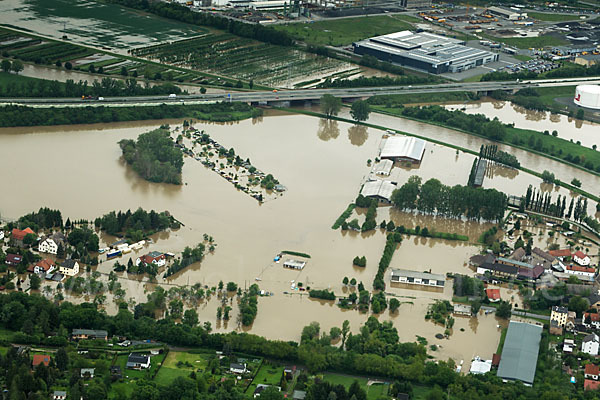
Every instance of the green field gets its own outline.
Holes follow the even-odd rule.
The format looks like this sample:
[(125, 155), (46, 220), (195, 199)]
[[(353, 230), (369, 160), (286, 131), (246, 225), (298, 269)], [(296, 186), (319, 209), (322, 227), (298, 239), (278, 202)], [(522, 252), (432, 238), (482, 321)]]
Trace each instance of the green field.
[(176, 65), (184, 66), (201, 71), (209, 71), (213, 73), (245, 80), (252, 80), (256, 83), (276, 86), (288, 80), (304, 79), (314, 74), (331, 74), (342, 68), (348, 68), (352, 65), (335, 59), (310, 54), (290, 47), (278, 46), (236, 36), (229, 33), (214, 33), (197, 38), (168, 44), (152, 46), (136, 49), (132, 54), (141, 57), (148, 57)]
[(262, 364), (258, 372), (255, 376), (254, 379), (246, 391), (246, 395), (252, 395), (258, 384), (262, 384), (269, 385), (279, 386), (283, 375), (284, 366), (277, 366)]
[(197, 354), (193, 353), (184, 352), (170, 351), (167, 356), (155, 379), (158, 383), (167, 384), (177, 377), (180, 376), (188, 376), (192, 371), (205, 370), (208, 364), (209, 355), (202, 353)]
[(578, 15), (568, 14), (548, 13), (532, 12), (528, 12), (527, 15), (531, 18), (543, 21), (556, 22), (571, 21), (580, 19)]
[(527, 56), (525, 55), (515, 54), (517, 55), (512, 55), (512, 57), (520, 61), (525, 62), (530, 60), (534, 57)]
[(381, 96), (377, 96), (377, 104), (384, 104), (388, 101), (392, 104), (404, 104), (427, 103), (452, 102), (465, 101), (473, 100), (477, 98), (473, 92), (468, 92), (464, 91), (462, 92), (448, 92), (432, 93), (410, 94), (387, 95)]
[(357, 380), (360, 385), (367, 393), (367, 398), (370, 400), (376, 400), (380, 398), (380, 396), (386, 396), (388, 392), (389, 385), (385, 384), (374, 384), (367, 386), (368, 379), (364, 377), (358, 377), (333, 373), (324, 373), (324, 380), (333, 384), (345, 386), (347, 390), (353, 382)]
[(348, 45), (355, 41), (364, 39), (373, 36), (381, 35), (413, 28), (412, 23), (421, 21), (417, 18), (405, 15), (380, 15), (378, 16), (359, 17), (338, 19), (308, 23), (292, 23), (285, 25), (277, 25), (276, 28), (285, 31), (297, 40), (316, 45), (324, 45), (339, 46)]
[(106, 46), (113, 48), (128, 48), (145, 45), (158, 41), (167, 41), (176, 40), (205, 32), (203, 28), (126, 9), (117, 5), (103, 2), (80, 0), (14, 0), (0, 2), (0, 11), (4, 22), (9, 21), (14, 26), (27, 29), (40, 34), (56, 38), (61, 38), (64, 30), (63, 22), (66, 22), (66, 34), (70, 40), (87, 45)]

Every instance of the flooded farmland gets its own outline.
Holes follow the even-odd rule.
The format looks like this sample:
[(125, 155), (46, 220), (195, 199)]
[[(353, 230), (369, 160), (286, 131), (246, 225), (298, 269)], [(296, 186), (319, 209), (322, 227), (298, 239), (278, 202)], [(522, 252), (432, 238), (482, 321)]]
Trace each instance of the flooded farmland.
[[(264, 117), (227, 124), (193, 123), (194, 127), (205, 131), (220, 144), (250, 158), (252, 164), (272, 173), (287, 187), (285, 195), (275, 201), (259, 203), (192, 158), (185, 158), (182, 186), (151, 183), (141, 179), (122, 160), (118, 140), (132, 138), (165, 123), (181, 127), (182, 120), (136, 122), (93, 125), (0, 129), (0, 147), (5, 150), (4, 168), (0, 170), (0, 179), (6, 187), (19, 187), (19, 194), (4, 190), (0, 194), (0, 212), (4, 218), (12, 219), (43, 206), (60, 209), (64, 217), (92, 219), (110, 211), (142, 208), (169, 211), (184, 224), (180, 229), (153, 236), (154, 242), (131, 254), (132, 259), (152, 250), (177, 253), (200, 242), (204, 233), (213, 236), (217, 245), (214, 253), (208, 253), (203, 261), (165, 279), (159, 275), (157, 284), (148, 282), (146, 277), (119, 273), (119, 280), (127, 293), (125, 300), (142, 303), (158, 284), (167, 290), (199, 283), (211, 287), (221, 281), (232, 281), (245, 288), (254, 283), (273, 295), (259, 298), (257, 318), (251, 327), (242, 329), (238, 324), (235, 295), (231, 299), (233, 319), (227, 322), (217, 322), (216, 309), (221, 303), (216, 295), (185, 306), (197, 308), (201, 321), (210, 321), (215, 331), (245, 330), (274, 339), (298, 340), (303, 326), (315, 320), (326, 330), (349, 319), (354, 333), (371, 314), (340, 310), (332, 301), (310, 300), (305, 292), (291, 290), (291, 281), (315, 288), (332, 290), (340, 297), (356, 289), (342, 285), (343, 277), (354, 278), (370, 289), (385, 244), (386, 234), (379, 229), (367, 233), (332, 231), (331, 224), (357, 195), (361, 184), (370, 171), (367, 161), (377, 155), (383, 132), (346, 123), (278, 112), (267, 112)], [(403, 303), (397, 313), (376, 315), (379, 320), (391, 320), (399, 330), (401, 340), (414, 341), (417, 334), (426, 337), (430, 344), (442, 345), (433, 355), (441, 359), (470, 360), (475, 354), (488, 359), (496, 349), (503, 324), (492, 315), (481, 315), (477, 318), (457, 318), (451, 339), (436, 339), (434, 334), (443, 333), (444, 328), (423, 319), (428, 305), (436, 299), (452, 299), (452, 280), (447, 280), (443, 292), (390, 286), (386, 290), (387, 296), (395, 296)], [(470, 242), (463, 242), (406, 236), (393, 257), (391, 267), (444, 274), (450, 272), (473, 275), (465, 261), (480, 248), (471, 242), (492, 225), (403, 213), (390, 207), (379, 207), (377, 220), (393, 220), (396, 225), (425, 226), (438, 231), (464, 233), (470, 237)], [(399, 167), (397, 176), (400, 184), (414, 173), (426, 179), (436, 177), (446, 184), (465, 184), (474, 157), (445, 147), (429, 144), (420, 168)], [(508, 188), (508, 183), (521, 178), (519, 185), (542, 185), (540, 180), (517, 171), (498, 169), (486, 181), (491, 187)], [(282, 249), (309, 253), (311, 257), (303, 270), (285, 269), (273, 259)], [(102, 274), (99, 279), (105, 282), (114, 262), (101, 257), (101, 263), (92, 269)], [(365, 256), (368, 264), (364, 268), (351, 265), (354, 256)], [(407, 130), (404, 120), (394, 119), (390, 127)], [(104, 306), (109, 313), (117, 312), (115, 304), (110, 297)], [(79, 302), (93, 300), (85, 296), (67, 296), (68, 300)], [(102, 235), (102, 243), (111, 243), (115, 238)], [(48, 170), (52, 179), (40, 178), (46, 174)]]

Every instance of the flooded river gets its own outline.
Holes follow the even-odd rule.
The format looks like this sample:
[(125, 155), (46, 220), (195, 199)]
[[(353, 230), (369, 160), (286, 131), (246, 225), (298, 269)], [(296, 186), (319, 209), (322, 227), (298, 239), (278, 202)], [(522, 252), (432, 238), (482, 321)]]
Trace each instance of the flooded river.
[(457, 109), (461, 109), (468, 114), (482, 114), (491, 119), (496, 117), (501, 121), (505, 123), (514, 123), (516, 128), (520, 128), (541, 131), (547, 130), (551, 132), (555, 130), (558, 132), (558, 137), (575, 142), (581, 142), (581, 145), (592, 148), (593, 145), (600, 146), (600, 124), (568, 117), (568, 116), (560, 114), (555, 114), (545, 111), (538, 111), (530, 110), (506, 101), (498, 101), (485, 98), (484, 100), (467, 103), (455, 104), (449, 104), (444, 107), (452, 110)]
[[(18, 193), (7, 189), (0, 192), (0, 212), (4, 218), (15, 218), (43, 206), (60, 209), (64, 217), (92, 219), (110, 211), (142, 208), (169, 211), (185, 225), (178, 230), (154, 236), (155, 242), (130, 255), (133, 259), (150, 250), (179, 252), (202, 241), (203, 232), (213, 236), (217, 245), (215, 253), (208, 253), (204, 261), (166, 279), (158, 276), (158, 283), (166, 289), (198, 283), (212, 287), (220, 281), (234, 281), (243, 288), (255, 283), (274, 296), (260, 297), (257, 317), (250, 329), (238, 327), (236, 302), (233, 298), (232, 320), (227, 323), (216, 321), (216, 309), (221, 303), (214, 295), (196, 305), (201, 321), (210, 321), (215, 331), (245, 330), (274, 339), (298, 340), (303, 326), (317, 320), (325, 330), (340, 325), (348, 318), (355, 333), (370, 314), (341, 310), (331, 302), (315, 301), (295, 290), (290, 296), (292, 280), (314, 288), (328, 288), (340, 296), (355, 290), (342, 285), (343, 277), (354, 278), (370, 289), (385, 243), (385, 233), (379, 230), (365, 233), (333, 231), (330, 225), (356, 196), (370, 169), (366, 160), (375, 159), (383, 132), (340, 122), (326, 121), (307, 116), (268, 112), (263, 118), (227, 124), (194, 123), (195, 128), (203, 129), (226, 148), (234, 147), (235, 152), (261, 170), (278, 178), (288, 189), (282, 197), (260, 204), (193, 159), (185, 158), (182, 186), (155, 184), (143, 180), (122, 162), (118, 140), (131, 138), (165, 123), (180, 127), (182, 120), (136, 122), (90, 125), (0, 129), (0, 147), (5, 151), (0, 179), (5, 188), (19, 188)], [(474, 354), (488, 359), (497, 347), (500, 323), (492, 315), (475, 318), (458, 318), (451, 339), (436, 340), (434, 336), (445, 329), (423, 319), (428, 305), (436, 299), (452, 299), (452, 281), (448, 279), (442, 292), (388, 286), (388, 296), (397, 296), (403, 304), (394, 316), (387, 311), (376, 317), (380, 320), (392, 320), (399, 330), (401, 339), (413, 341), (419, 335), (426, 337), (430, 344), (443, 345), (434, 355), (442, 359), (469, 360)], [(480, 247), (469, 243), (407, 236), (394, 255), (391, 267), (444, 274), (450, 272), (474, 274), (465, 263)], [(421, 168), (399, 168), (400, 183), (413, 174), (438, 178), (446, 184), (465, 183), (474, 157), (445, 147), (429, 145)], [(439, 231), (465, 233), (474, 241), (490, 225), (403, 213), (388, 207), (379, 207), (377, 219), (411, 227), (418, 225)], [(127, 291), (126, 300), (144, 302), (155, 286), (144, 278), (120, 273), (120, 282)], [(398, 119), (387, 119), (392, 127), (408, 131), (413, 124), (420, 134), (440, 135), (468, 142), (473, 138), (450, 131)], [(312, 255), (302, 271), (285, 269), (272, 258), (282, 250), (300, 251)], [(509, 187), (518, 179), (524, 191), (526, 183), (541, 184), (536, 178), (512, 170), (498, 169), (489, 184)], [(105, 281), (113, 263), (101, 257), (101, 263), (96, 269)], [(367, 256), (367, 266), (363, 268), (352, 266), (354, 256)], [(105, 307), (110, 314), (117, 311), (109, 294)], [(71, 301), (91, 301), (90, 297), (68, 296)], [(382, 116), (373, 114), (374, 121)]]

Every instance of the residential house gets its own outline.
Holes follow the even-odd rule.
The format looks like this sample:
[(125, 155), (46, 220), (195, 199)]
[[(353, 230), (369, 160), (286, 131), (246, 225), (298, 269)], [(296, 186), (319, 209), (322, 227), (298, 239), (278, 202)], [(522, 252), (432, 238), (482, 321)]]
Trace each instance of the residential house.
[(28, 227), (28, 228), (22, 230), (15, 228), (12, 230), (11, 239), (11, 243), (15, 246), (20, 247), (24, 247), (24, 239), (28, 234), (32, 234), (36, 235), (34, 231)]
[(295, 373), (296, 367), (294, 366), (292, 367), (285, 367), (283, 373), (283, 375), (284, 379), (289, 380), (293, 379), (294, 371)]
[(570, 331), (574, 331), (575, 328), (577, 324), (576, 321), (576, 312), (572, 311), (568, 311), (567, 320), (566, 325), (565, 323), (565, 328)]
[(243, 374), (249, 371), (247, 369), (246, 367), (246, 364), (234, 363), (230, 363), (230, 372), (236, 374)]
[[(260, 384), (258, 384), (253, 394), (253, 398), (260, 397), (260, 396), (262, 392), (272, 385)], [(281, 387), (275, 386), (274, 387), (280, 391), (281, 391)]]
[(550, 334), (559, 336), (563, 334), (563, 327), (557, 324), (559, 323), (555, 320), (551, 320), (550, 322), (549, 331)]
[(587, 297), (587, 300), (588, 298), (590, 304), (590, 308), (593, 308), (600, 309), (600, 294), (593, 294)]
[(595, 268), (576, 265), (568, 265), (566, 268), (566, 273), (569, 274), (579, 276), (586, 276), (592, 278), (595, 276), (596, 272)]
[(53, 271), (56, 267), (56, 265), (53, 260), (47, 258), (39, 261), (34, 265), (31, 267), (33, 272), (37, 274), (42, 273), (48, 273)]
[(453, 310), (454, 314), (470, 316), (472, 315), (472, 310), (471, 305), (458, 304), (454, 304)]
[(138, 267), (141, 263), (148, 264), (154, 264), (160, 267), (164, 266), (166, 263), (166, 258), (165, 254), (162, 253), (157, 251), (153, 251), (136, 259), (136, 264)]
[(600, 382), (598, 381), (593, 380), (585, 379), (584, 384), (584, 390), (598, 390), (600, 387)]
[(47, 253), (56, 255), (58, 252), (58, 245), (52, 238), (48, 237), (49, 238), (44, 238), (38, 245), (38, 251), (41, 253)]
[(500, 289), (498, 288), (487, 288), (486, 291), (486, 295), (490, 302), (497, 302), (501, 300), (500, 291)]
[(64, 275), (70, 276), (74, 276), (78, 274), (79, 272), (79, 266), (78, 262), (72, 259), (68, 259), (63, 262), (63, 263), (59, 265), (59, 272)]
[(523, 247), (519, 247), (511, 254), (509, 258), (513, 260), (520, 261), (521, 261), (525, 258), (526, 254), (526, 252), (524, 248)]
[(549, 254), (554, 257), (558, 258), (562, 260), (568, 259), (572, 254), (570, 250), (568, 249), (561, 249), (559, 250), (552, 250), (548, 251)]
[(49, 366), (50, 361), (51, 357), (48, 355), (41, 355), (37, 354), (33, 356), (32, 366), (34, 367), (34, 368), (40, 364), (44, 364), (45, 366)]
[(126, 365), (126, 368), (131, 369), (146, 369), (150, 368), (151, 363), (150, 356), (145, 354), (131, 353), (128, 357)]
[(600, 329), (600, 314), (596, 313), (592, 313), (586, 312), (583, 317), (582, 324), (587, 328), (591, 328)]
[(4, 230), (0, 228), (0, 240), (3, 240), (5, 236)]
[(499, 263), (488, 263), (486, 262), (477, 268), (477, 273), (482, 275), (489, 271), (493, 276), (510, 279), (516, 279), (518, 272), (518, 268), (512, 265), (508, 265)]
[(600, 369), (597, 365), (590, 363), (585, 365), (584, 373), (585, 379), (589, 379), (598, 380), (600, 375)]
[(576, 251), (573, 255), (573, 261), (574, 261), (581, 266), (586, 266), (590, 265), (591, 261), (590, 257), (586, 254), (581, 251)]
[(565, 339), (563, 343), (563, 352), (568, 353), (572, 353), (575, 349), (576, 348), (575, 341), (572, 339)]
[(593, 356), (597, 356), (600, 344), (600, 338), (594, 333), (589, 335), (588, 335), (583, 339), (582, 344), (582, 352), (589, 354)]
[(72, 334), (72, 340), (89, 340), (96, 339), (107, 340), (108, 336), (108, 332), (105, 330), (78, 329), (77, 329), (73, 329)]
[(14, 254), (10, 254), (10, 253), (6, 255), (5, 264), (16, 267), (18, 265), (23, 261), (23, 257), (20, 255)]
[(57, 390), (53, 392), (52, 400), (65, 400), (67, 396), (67, 392), (65, 391), (59, 391)]
[(568, 311), (567, 307), (557, 306), (553, 306), (551, 312), (550, 321), (556, 321), (557, 325), (563, 328), (566, 324), (568, 316)]
[(94, 376), (95, 368), (81, 368), (80, 371), (80, 377), (86, 379), (90, 379), (94, 378)]
[(496, 262), (500, 264), (511, 265), (519, 268), (523, 268), (532, 269), (533, 265), (529, 263), (521, 261), (518, 261), (510, 258), (500, 257), (496, 257)]

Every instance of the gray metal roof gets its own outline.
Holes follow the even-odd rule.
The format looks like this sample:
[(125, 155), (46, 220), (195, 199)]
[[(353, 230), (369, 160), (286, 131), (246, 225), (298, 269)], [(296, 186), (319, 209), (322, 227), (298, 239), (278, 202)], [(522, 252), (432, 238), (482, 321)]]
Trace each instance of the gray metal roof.
[(382, 160), (376, 164), (373, 171), (377, 174), (380, 174), (389, 175), (392, 169), (393, 165), (393, 161), (388, 159), (384, 159), (386, 160)]
[(518, 380), (528, 384), (533, 384), (538, 356), (542, 330), (542, 326), (522, 322), (510, 321), (497, 374), (498, 377), (509, 380)]
[(422, 272), (409, 270), (399, 269), (392, 269), (392, 276), (399, 276), (415, 278), (424, 279), (428, 279), (441, 281), (445, 281), (446, 277), (445, 275), (428, 273), (429, 272)]
[(389, 157), (398, 158), (396, 157), (408, 158), (420, 161), (422, 159), (426, 142), (420, 138), (401, 136), (394, 136), (386, 139), (385, 143), (380, 154), (380, 158), (391, 158)]
[(392, 196), (393, 191), (398, 187), (392, 183), (388, 181), (378, 180), (373, 181), (369, 181), (364, 184), (362, 189), (361, 194), (366, 197), (371, 197), (375, 196), (383, 198), (390, 201)]

